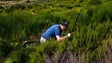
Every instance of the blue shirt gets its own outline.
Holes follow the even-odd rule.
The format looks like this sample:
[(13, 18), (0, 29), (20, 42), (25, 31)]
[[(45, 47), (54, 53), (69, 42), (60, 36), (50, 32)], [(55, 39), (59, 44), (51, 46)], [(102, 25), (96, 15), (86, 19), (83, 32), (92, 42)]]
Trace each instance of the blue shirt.
[(60, 24), (57, 24), (53, 25), (46, 30), (43, 34), (42, 37), (46, 39), (47, 37), (48, 39), (53, 37), (56, 38), (56, 36), (61, 36), (62, 31), (60, 27)]

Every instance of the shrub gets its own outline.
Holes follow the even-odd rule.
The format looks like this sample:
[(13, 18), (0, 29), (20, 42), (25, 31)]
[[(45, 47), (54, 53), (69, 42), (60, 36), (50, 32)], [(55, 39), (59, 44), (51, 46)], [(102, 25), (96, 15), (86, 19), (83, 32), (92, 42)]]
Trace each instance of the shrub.
[[(111, 16), (111, 11), (112, 13), (111, 8), (112, 10), (111, 6), (112, 8), (111, 2), (109, 2), (99, 5), (97, 9), (96, 8), (96, 12), (95, 10), (92, 18), (92, 21), (94, 21), (94, 20), (98, 22), (102, 22), (107, 21)], [(105, 9), (104, 10), (104, 8), (105, 8)], [(110, 18), (110, 20), (111, 20), (111, 19)]]

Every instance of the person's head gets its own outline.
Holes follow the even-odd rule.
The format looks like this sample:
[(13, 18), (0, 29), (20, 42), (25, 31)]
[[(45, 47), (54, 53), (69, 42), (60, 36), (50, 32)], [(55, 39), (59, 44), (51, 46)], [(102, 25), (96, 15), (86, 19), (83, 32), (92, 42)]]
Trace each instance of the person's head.
[(61, 25), (61, 29), (64, 30), (68, 28), (68, 22), (63, 22)]

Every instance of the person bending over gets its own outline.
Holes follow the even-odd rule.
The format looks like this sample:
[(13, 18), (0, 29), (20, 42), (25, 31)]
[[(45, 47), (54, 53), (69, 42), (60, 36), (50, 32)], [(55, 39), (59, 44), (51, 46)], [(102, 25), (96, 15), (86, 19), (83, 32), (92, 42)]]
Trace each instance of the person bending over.
[(60, 42), (61, 41), (66, 38), (68, 38), (72, 35), (69, 33), (65, 36), (62, 37), (62, 35), (61, 37), (62, 31), (66, 30), (68, 27), (68, 23), (66, 22), (61, 23), (63, 24), (55, 24), (48, 28), (42, 35), (40, 39), (41, 44), (42, 43), (46, 42), (47, 39), (54, 38), (58, 41)]

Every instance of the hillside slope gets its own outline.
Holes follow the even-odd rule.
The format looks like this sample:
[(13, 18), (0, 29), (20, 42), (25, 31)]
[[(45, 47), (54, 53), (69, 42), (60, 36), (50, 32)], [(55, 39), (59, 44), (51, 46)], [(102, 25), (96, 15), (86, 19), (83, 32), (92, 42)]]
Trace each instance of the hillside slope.
[[(108, 0), (61, 0), (38, 0), (32, 4), (15, 4), (5, 8), (0, 7), (0, 63), (112, 63), (112, 55), (111, 57), (112, 51), (112, 5), (112, 1)], [(68, 21), (69, 25), (69, 27), (67, 31), (63, 32), (63, 36), (64, 35), (69, 32), (73, 25), (73, 21), (74, 21), (78, 13), (80, 13), (78, 20), (75, 26), (74, 28), (73, 26), (72, 40), (67, 39), (61, 42), (58, 42), (54, 40), (51, 40), (43, 44), (40, 44), (39, 41), (41, 34), (50, 26), (54, 24), (63, 22), (64, 21)], [(23, 46), (23, 42), (26, 40), (38, 40), (31, 43), (27, 43), (27, 44)]]

